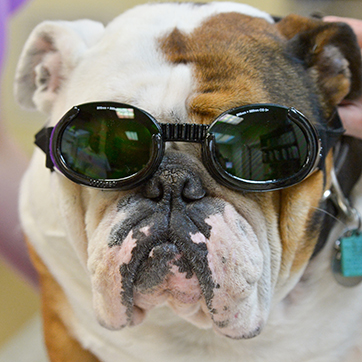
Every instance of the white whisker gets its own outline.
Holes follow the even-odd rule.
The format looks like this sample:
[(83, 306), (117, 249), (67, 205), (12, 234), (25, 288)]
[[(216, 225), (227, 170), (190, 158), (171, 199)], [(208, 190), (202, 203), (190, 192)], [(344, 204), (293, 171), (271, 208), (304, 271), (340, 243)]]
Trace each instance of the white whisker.
[(347, 227), (347, 225), (342, 220), (338, 218), (334, 215), (327, 211), (323, 209), (318, 207), (314, 207), (314, 209), (315, 209), (322, 212), (326, 215), (330, 216), (332, 218), (336, 221), (340, 223), (345, 227)]

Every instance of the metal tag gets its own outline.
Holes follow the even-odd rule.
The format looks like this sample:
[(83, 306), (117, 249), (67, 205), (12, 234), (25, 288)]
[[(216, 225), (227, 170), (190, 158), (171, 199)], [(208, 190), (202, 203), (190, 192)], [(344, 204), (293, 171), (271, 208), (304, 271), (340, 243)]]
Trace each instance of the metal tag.
[(362, 234), (359, 230), (355, 229), (353, 230), (349, 230), (342, 235), (337, 241), (335, 247), (335, 251), (332, 264), (334, 275), (337, 281), (344, 286), (354, 286), (358, 284), (362, 281)]
[(341, 238), (340, 237), (341, 253), (341, 260), (342, 272), (343, 276), (348, 277), (362, 277), (362, 235), (359, 231), (355, 230), (351, 232), (351, 235), (347, 235)]

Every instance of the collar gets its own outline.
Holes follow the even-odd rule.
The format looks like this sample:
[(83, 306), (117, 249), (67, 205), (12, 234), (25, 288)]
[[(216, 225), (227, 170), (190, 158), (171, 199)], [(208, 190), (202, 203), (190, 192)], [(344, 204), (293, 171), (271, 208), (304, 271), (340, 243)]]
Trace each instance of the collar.
[[(355, 248), (362, 248), (362, 230), (361, 217), (358, 211), (354, 208), (350, 198), (351, 191), (361, 176), (362, 172), (362, 166), (360, 159), (362, 152), (362, 140), (343, 135), (335, 147), (334, 152), (334, 163), (331, 174), (331, 188), (325, 192), (321, 207), (324, 211), (324, 216), (321, 232), (312, 257), (313, 258), (324, 248), (332, 229), (338, 220), (346, 226), (340, 237), (335, 242), (335, 249), (332, 260), (333, 271), (337, 281), (344, 286), (353, 286), (362, 281), (362, 277), (346, 277), (342, 269), (341, 260), (345, 257), (353, 258), (353, 262), (362, 267), (362, 258), (354, 259), (353, 253), (349, 254), (348, 247)], [(342, 255), (343, 251), (341, 248), (342, 242), (345, 246), (345, 256)]]

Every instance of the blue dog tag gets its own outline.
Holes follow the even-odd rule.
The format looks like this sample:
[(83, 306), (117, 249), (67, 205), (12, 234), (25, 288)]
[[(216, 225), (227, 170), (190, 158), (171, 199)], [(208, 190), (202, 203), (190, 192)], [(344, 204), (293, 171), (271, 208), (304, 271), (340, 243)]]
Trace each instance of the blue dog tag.
[(362, 277), (362, 233), (356, 230), (354, 230), (344, 235), (340, 239), (341, 264), (342, 274), (345, 277)]

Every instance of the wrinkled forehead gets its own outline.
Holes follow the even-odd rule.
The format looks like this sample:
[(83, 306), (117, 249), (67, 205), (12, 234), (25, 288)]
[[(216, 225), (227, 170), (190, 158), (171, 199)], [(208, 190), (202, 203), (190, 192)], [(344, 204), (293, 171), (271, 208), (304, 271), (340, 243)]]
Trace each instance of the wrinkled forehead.
[[(196, 4), (188, 3), (159, 4), (139, 6), (124, 13), (109, 24), (101, 40), (85, 54), (82, 61), (74, 72), (68, 88), (68, 102), (70, 107), (77, 103), (106, 100), (127, 103), (143, 108), (161, 120), (173, 121), (170, 117), (185, 122), (187, 117), (186, 101), (194, 91), (196, 87), (195, 70), (191, 64), (176, 63), (167, 58), (167, 49), (163, 49), (160, 40), (164, 39), (176, 29), (186, 35), (191, 34), (209, 19), (219, 14), (230, 13), (237, 13), (263, 19), (272, 24), (272, 18), (267, 14), (247, 5), (224, 2), (222, 3)], [(83, 92), (78, 92), (81, 85)]]

